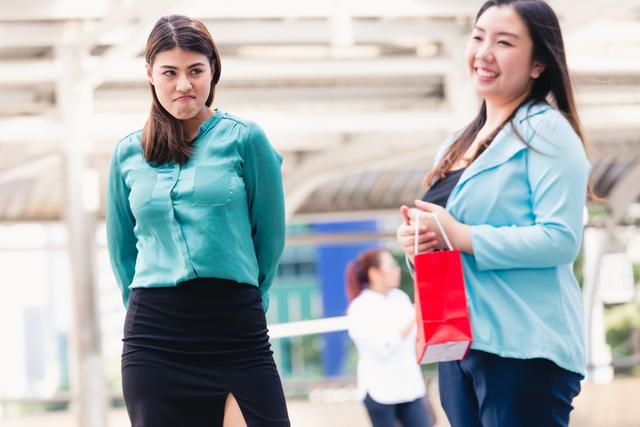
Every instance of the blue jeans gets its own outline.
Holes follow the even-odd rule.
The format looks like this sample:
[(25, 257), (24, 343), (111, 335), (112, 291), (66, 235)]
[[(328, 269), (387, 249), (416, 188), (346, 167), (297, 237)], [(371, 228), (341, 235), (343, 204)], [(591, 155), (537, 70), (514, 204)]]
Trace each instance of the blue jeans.
[(374, 427), (397, 427), (396, 421), (399, 421), (403, 427), (430, 427), (428, 416), (423, 398), (419, 398), (413, 401), (396, 404), (382, 404), (375, 401), (367, 394), (364, 400), (364, 404)]
[(471, 350), (462, 361), (439, 363), (439, 383), (441, 403), (452, 427), (568, 427), (572, 399), (580, 393), (581, 375), (561, 368), (549, 360), (540, 358), (532, 359), (506, 358), (478, 350)]

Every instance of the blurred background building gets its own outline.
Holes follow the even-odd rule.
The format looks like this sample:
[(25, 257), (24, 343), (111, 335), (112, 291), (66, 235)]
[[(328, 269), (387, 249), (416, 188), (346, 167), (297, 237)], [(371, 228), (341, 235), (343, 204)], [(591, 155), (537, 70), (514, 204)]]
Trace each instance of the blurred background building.
[[(40, 409), (64, 408), (72, 400), (88, 426), (103, 426), (98, 402), (120, 399), (119, 363), (124, 312), (106, 254), (103, 212), (106, 177), (113, 148), (121, 137), (143, 126), (151, 103), (142, 54), (151, 25), (161, 16), (180, 12), (203, 20), (212, 33), (222, 57), (222, 75), (214, 106), (259, 123), (284, 157), (283, 169), (288, 221), (287, 246), (273, 290), (268, 318), (271, 325), (342, 316), (347, 306), (342, 280), (345, 263), (366, 246), (385, 246), (397, 253), (392, 236), (399, 221), (398, 207), (420, 197), (422, 179), (432, 163), (435, 150), (445, 136), (464, 125), (475, 114), (478, 104), (467, 81), (463, 53), (480, 1), (462, 0), (322, 0), (149, 1), (145, 0), (0, 0), (0, 277), (4, 294), (0, 301), (0, 422)], [(640, 204), (640, 0), (601, 1), (549, 0), (560, 16), (580, 111), (590, 148), (595, 188), (608, 201), (590, 207), (583, 255), (575, 267), (583, 284), (589, 348), (589, 381), (605, 385), (640, 372), (640, 311), (636, 284), (640, 278)], [(339, 322), (320, 324), (295, 323), (293, 329), (274, 328), (274, 350), (289, 397), (337, 396), (348, 401), (354, 373), (354, 351)], [(581, 426), (624, 425), (585, 415), (576, 414)], [(616, 412), (614, 399), (598, 416)], [(425, 368), (427, 380), (434, 372)]]

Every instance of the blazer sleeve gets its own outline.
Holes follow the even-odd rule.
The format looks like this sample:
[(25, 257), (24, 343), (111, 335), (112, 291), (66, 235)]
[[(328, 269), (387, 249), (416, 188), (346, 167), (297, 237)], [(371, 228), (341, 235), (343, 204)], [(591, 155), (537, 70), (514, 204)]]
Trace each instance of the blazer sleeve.
[(138, 252), (136, 247), (137, 241), (134, 233), (135, 219), (130, 208), (128, 200), (130, 190), (126, 184), (120, 168), (119, 151), (121, 143), (119, 143), (112, 158), (107, 186), (105, 216), (107, 240), (107, 246), (113, 271), (118, 285), (121, 291), (123, 303), (127, 308), (130, 292), (130, 286), (134, 277), (136, 260)]
[(534, 219), (533, 224), (528, 226), (508, 226), (496, 227), (489, 225), (471, 225), (472, 243), (478, 270), (489, 270), (523, 268), (548, 268), (573, 262), (580, 250), (583, 228), (583, 219), (590, 166), (581, 141), (567, 120), (558, 111), (550, 110), (550, 114), (544, 114), (530, 139), (530, 147), (527, 151), (527, 168), (526, 173), (531, 193), (532, 212)]
[(285, 213), (281, 171), (282, 157), (272, 147), (262, 129), (252, 122), (248, 127), (244, 142), (244, 168), (243, 177), (245, 182), (253, 241), (259, 270), (258, 285), (262, 298), (263, 308), (266, 313), (269, 303), (267, 291), (271, 286), (276, 275), (278, 263), (284, 249), (285, 237)]

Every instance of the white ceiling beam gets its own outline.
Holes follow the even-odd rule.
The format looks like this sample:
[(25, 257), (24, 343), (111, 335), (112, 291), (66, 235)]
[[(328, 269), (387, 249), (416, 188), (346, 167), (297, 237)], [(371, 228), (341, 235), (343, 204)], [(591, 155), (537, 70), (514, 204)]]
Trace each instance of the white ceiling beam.
[(0, 10), (0, 21), (13, 21), (64, 20), (87, 19), (97, 19), (106, 16), (109, 11), (109, 0), (93, 0), (89, 1), (83, 0), (22, 0), (18, 1), (3, 1)]
[[(370, 78), (396, 78), (400, 79), (410, 76), (440, 76), (447, 72), (449, 65), (449, 61), (443, 58), (435, 58), (425, 59), (410, 57), (406, 58), (338, 59), (290, 60), (224, 58), (223, 56), (222, 61), (223, 78), (225, 82), (246, 81), (256, 83), (263, 81), (278, 80), (300, 81), (304, 80)], [(107, 76), (107, 81), (122, 82), (140, 80), (145, 80), (143, 60), (134, 59), (116, 63)]]
[(599, 0), (601, 1), (563, 0), (550, 0), (549, 2), (560, 18), (563, 31), (569, 34), (597, 21), (612, 17), (617, 17), (621, 16), (630, 9), (640, 6), (640, 0), (618, 0), (614, 2)]
[[(332, 7), (331, 2), (324, 0), (307, 0), (303, 2), (296, 0), (272, 0), (268, 2), (258, 2), (254, 0), (236, 0), (232, 2), (213, 2), (209, 0), (200, 0), (174, 6), (168, 13), (179, 13), (206, 18), (306, 18), (325, 17), (329, 15)], [(109, 0), (22, 0), (18, 2), (5, 2), (0, 10), (0, 20), (9, 21), (23, 21), (89, 19), (105, 18), (111, 13)], [(419, 16), (440, 18), (465, 17), (474, 15), (478, 7), (477, 0), (449, 0), (445, 2), (434, 0), (427, 1), (415, 0), (396, 0), (391, 8), (387, 0), (350, 0), (350, 8), (354, 17), (379, 17), (390, 18)]]
[[(240, 117), (250, 118), (262, 126), (278, 149), (285, 151), (325, 150), (325, 138), (339, 138), (378, 134), (391, 140), (394, 133), (407, 134), (415, 134), (417, 140), (424, 135), (442, 130), (453, 131), (464, 124), (464, 119), (453, 115), (448, 109), (444, 108), (406, 110), (402, 109), (349, 111), (337, 109), (327, 109), (308, 111), (261, 109), (246, 108), (236, 108), (232, 113)], [(12, 145), (32, 142), (39, 143), (55, 143), (60, 141), (64, 134), (58, 119), (54, 116), (17, 116), (0, 119), (0, 145)], [(587, 131), (597, 132), (615, 129), (619, 131), (640, 129), (640, 105), (580, 105), (579, 110), (581, 118)], [(143, 126), (147, 116), (146, 112), (133, 113), (94, 113), (88, 123), (98, 143), (115, 141), (124, 135)], [(344, 140), (335, 140), (337, 144), (344, 144)]]
[(63, 134), (62, 126), (56, 118), (49, 116), (13, 116), (15, 117), (0, 118), (0, 145), (9, 144), (22, 144), (27, 143), (50, 144), (54, 144), (59, 142)]
[[(224, 82), (266, 82), (276, 80), (296, 81), (313, 80), (384, 78), (401, 79), (408, 77), (418, 77), (443, 76), (450, 71), (451, 61), (441, 57), (430, 58), (405, 57), (399, 58), (290, 60), (222, 58)], [(640, 75), (640, 56), (632, 56), (620, 54), (593, 55), (574, 55), (570, 54), (568, 58), (570, 70), (575, 74), (606, 76), (629, 75)], [(44, 59), (40, 60), (0, 61), (0, 86), (7, 86), (52, 83), (56, 80), (62, 71), (56, 61)], [(144, 61), (140, 58), (118, 59), (111, 60), (108, 68), (103, 68), (104, 72), (102, 81), (118, 83), (145, 82)], [(98, 64), (94, 57), (89, 63)]]
[(62, 25), (61, 22), (2, 22), (0, 25), (0, 49), (52, 46), (60, 42), (61, 38)]
[[(274, 109), (282, 111), (293, 110), (303, 111), (310, 108), (328, 109), (348, 104), (351, 111), (381, 108), (392, 103), (401, 101), (404, 107), (409, 110), (417, 110), (433, 108), (436, 103), (443, 102), (437, 92), (442, 82), (419, 79), (412, 81), (405, 80), (405, 84), (389, 82), (382, 86), (369, 87), (363, 84), (356, 87), (335, 86), (328, 82), (321, 86), (305, 87), (271, 87), (265, 86), (258, 88), (236, 86), (223, 80), (216, 96), (216, 104), (231, 110), (238, 108), (253, 108), (268, 104)], [(579, 106), (597, 105), (601, 107), (608, 106), (640, 104), (640, 86), (631, 83), (617, 83), (609, 78), (605, 81), (592, 77), (578, 80), (576, 93)], [(135, 85), (117, 86), (105, 86), (96, 91), (94, 102), (95, 111), (102, 113), (114, 112), (129, 113), (138, 113), (147, 111), (150, 105), (149, 90), (146, 82), (142, 81)], [(0, 115), (45, 114), (54, 108), (51, 87), (42, 86), (38, 89), (28, 86), (16, 87), (5, 87), (0, 93)], [(462, 91), (461, 104), (468, 105), (475, 112), (476, 104), (467, 102), (471, 90)]]
[[(262, 45), (275, 44), (279, 45), (296, 44), (327, 44), (330, 40), (330, 30), (327, 19), (323, 18), (313, 19), (267, 20), (260, 19), (252, 20), (226, 20), (212, 19), (204, 21), (219, 45), (246, 45), (257, 44)], [(438, 42), (446, 38), (448, 34), (459, 29), (459, 25), (453, 21), (437, 20), (395, 19), (362, 19), (352, 18), (353, 34), (353, 43), (366, 44), (402, 44), (410, 47), (419, 43)]]
[(640, 105), (640, 85), (626, 84), (594, 86), (589, 86), (588, 82), (580, 84), (576, 92), (576, 98), (579, 106), (590, 106), (595, 105), (600, 107), (622, 105)]
[[(95, 88), (102, 84), (108, 79), (109, 71), (119, 60), (131, 58), (136, 56), (143, 51), (150, 32), (159, 16), (162, 16), (167, 14), (175, 2), (174, 0), (155, 0), (152, 2), (143, 2), (143, 8), (138, 7), (123, 11), (121, 16), (116, 17), (113, 22), (113, 25), (120, 23), (125, 19), (137, 14), (137, 22), (128, 24), (133, 26), (133, 30), (129, 32), (129, 36), (125, 42), (111, 46), (94, 62), (87, 63), (86, 78), (90, 85)], [(86, 35), (91, 39), (88, 41), (91, 45), (99, 35), (99, 32), (91, 32)], [(182, 5), (187, 7), (190, 2), (186, 0), (183, 0)], [(149, 13), (147, 8), (153, 8), (154, 13)]]
[(59, 77), (60, 69), (56, 61), (45, 59), (26, 59), (21, 60), (8, 60), (0, 61), (0, 86), (9, 87), (13, 87), (17, 85), (36, 85), (44, 83), (53, 83)]
[[(205, 18), (308, 18), (325, 17), (331, 14), (333, 6), (331, 1), (321, 0), (272, 0), (268, 2), (257, 2), (253, 0), (236, 0), (232, 2), (212, 2), (208, 0), (194, 1), (187, 11), (193, 15)], [(341, 0), (349, 2), (349, 8), (353, 17), (381, 17), (386, 18), (409, 17), (424, 17), (447, 18), (462, 16), (471, 16), (477, 11), (478, 5), (477, 1), (471, 0), (449, 0), (445, 2), (437, 0), (395, 0), (391, 8), (387, 0)]]
[(612, 20), (600, 20), (576, 29), (565, 36), (566, 47), (569, 52), (576, 51), (581, 52), (588, 51), (593, 55), (594, 53), (601, 54), (611, 50), (615, 51), (620, 45), (628, 45), (640, 43), (640, 21), (634, 20)]
[[(247, 81), (254, 83), (273, 80), (301, 80), (371, 78), (393, 78), (439, 76), (447, 72), (450, 62), (442, 58), (423, 59), (410, 57), (394, 59), (363, 59), (307, 60), (303, 61), (289, 60), (251, 59), (223, 58), (223, 79), (227, 82)], [(12, 86), (18, 84), (29, 84), (52, 83), (56, 81), (62, 71), (56, 61), (44, 59), (40, 60), (0, 61), (0, 86)], [(116, 83), (146, 82), (144, 60), (140, 58), (124, 59), (120, 58), (111, 61), (109, 68), (105, 70), (104, 81)], [(87, 62), (95, 65), (98, 61), (94, 58)]]
[[(607, 105), (603, 106), (597, 105), (579, 105), (578, 109), (582, 123), (587, 131), (592, 131), (611, 130), (622, 131), (630, 129), (635, 129), (640, 130), (640, 104), (633, 105), (621, 105), (615, 106)], [(611, 137), (616, 137), (612, 134)]]
[[(330, 37), (330, 31), (327, 19), (323, 17), (315, 19), (281, 19), (275, 20), (253, 19), (232, 20), (210, 19), (204, 21), (219, 46), (230, 45), (270, 45), (328, 44)], [(410, 47), (420, 44), (443, 41), (451, 32), (462, 31), (462, 27), (454, 21), (438, 20), (395, 19), (353, 19), (353, 37), (356, 44), (397, 44)], [(53, 46), (61, 41), (62, 21), (52, 22), (7, 22), (0, 24), (0, 48), (19, 48)], [(130, 43), (135, 24), (137, 20), (136, 15), (123, 15), (116, 21), (88, 25), (88, 31), (93, 34), (91, 44), (109, 45)], [(144, 43), (137, 47), (143, 49)]]
[[(108, 44), (125, 45), (130, 43), (132, 37), (135, 37), (138, 32), (147, 30), (144, 26), (144, 22), (154, 21), (161, 15), (168, 2), (165, 0), (136, 0), (134, 1), (121, 1), (116, 4), (105, 18), (99, 21), (86, 23), (86, 31), (84, 43), (90, 46), (97, 44)], [(152, 14), (148, 13), (151, 9), (155, 12)], [(183, 3), (188, 3), (188, 0), (184, 0)], [(117, 37), (113, 39), (114, 34)]]
[(31, 157), (28, 161), (0, 170), (0, 186), (23, 179), (35, 177), (45, 171), (52, 171), (58, 168), (60, 164), (62, 156), (62, 152), (54, 151), (35, 157)]

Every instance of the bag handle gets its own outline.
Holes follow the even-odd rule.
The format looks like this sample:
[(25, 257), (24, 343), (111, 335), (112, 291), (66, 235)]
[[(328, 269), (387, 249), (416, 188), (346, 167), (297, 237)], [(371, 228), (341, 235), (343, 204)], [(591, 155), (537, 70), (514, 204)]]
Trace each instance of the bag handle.
[[(419, 234), (419, 230), (420, 218), (422, 211), (416, 208), (415, 222), (414, 245), (414, 254), (418, 254), (418, 250), (419, 244), (418, 245)], [(427, 213), (433, 215), (437, 226), (449, 250), (454, 250), (454, 249), (440, 221), (436, 213)]]

